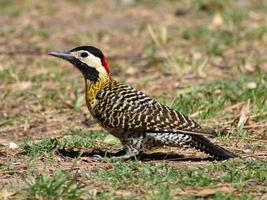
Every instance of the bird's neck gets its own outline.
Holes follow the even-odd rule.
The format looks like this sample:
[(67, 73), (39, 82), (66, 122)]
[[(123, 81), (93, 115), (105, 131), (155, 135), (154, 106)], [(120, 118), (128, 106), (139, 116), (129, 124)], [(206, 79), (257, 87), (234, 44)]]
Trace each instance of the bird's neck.
[(90, 111), (93, 108), (96, 101), (96, 97), (98, 93), (111, 84), (112, 80), (108, 75), (100, 75), (97, 81), (92, 81), (88, 79), (85, 79), (86, 85), (86, 102), (89, 109)]

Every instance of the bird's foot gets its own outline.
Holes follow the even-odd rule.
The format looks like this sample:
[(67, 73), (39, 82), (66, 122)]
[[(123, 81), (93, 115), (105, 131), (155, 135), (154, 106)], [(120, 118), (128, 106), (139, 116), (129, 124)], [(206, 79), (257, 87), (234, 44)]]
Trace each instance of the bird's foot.
[(91, 157), (90, 158), (91, 162), (100, 162), (98, 161), (105, 162), (109, 160), (109, 158), (108, 157), (99, 155), (100, 154), (96, 154)]

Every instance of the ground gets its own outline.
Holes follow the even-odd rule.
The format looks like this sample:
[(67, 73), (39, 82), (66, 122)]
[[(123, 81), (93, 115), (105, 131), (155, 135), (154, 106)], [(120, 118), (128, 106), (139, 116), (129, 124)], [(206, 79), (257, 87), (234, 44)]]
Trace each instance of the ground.
[[(177, 1), (149, 0), (120, 0), (100, 1), (70, 0), (60, 1), (0, 0), (0, 157), (0, 199), (267, 199), (267, 47), (267, 5), (265, 1), (255, 0), (232, 1), (204, 0)], [(68, 50), (79, 45), (93, 45), (103, 50), (109, 59), (114, 78), (141, 90), (150, 96), (180, 112), (187, 114), (205, 126), (224, 131), (211, 140), (238, 154), (242, 157), (226, 161), (214, 161), (205, 154), (191, 150), (175, 148), (165, 148), (147, 152), (147, 157), (142, 160), (95, 160), (90, 157), (92, 153), (100, 150), (114, 152), (122, 147), (117, 140), (107, 134), (91, 117), (86, 107), (84, 99), (84, 85), (82, 75), (69, 64), (61, 60), (47, 56), (47, 52), (55, 50)]]

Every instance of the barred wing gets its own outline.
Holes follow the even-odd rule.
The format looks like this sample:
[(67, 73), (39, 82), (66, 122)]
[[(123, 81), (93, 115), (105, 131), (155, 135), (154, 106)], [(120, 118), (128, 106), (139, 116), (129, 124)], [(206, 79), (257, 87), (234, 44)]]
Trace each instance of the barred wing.
[(159, 132), (161, 133), (165, 132), (182, 133), (194, 135), (210, 135), (211, 137), (212, 133), (201, 128), (202, 127), (193, 120), (186, 116), (172, 109), (157, 102), (143, 93), (126, 85), (118, 84), (111, 89), (107, 89), (101, 92), (97, 97), (98, 103), (96, 104), (94, 116), (106, 127), (111, 128), (117, 128), (125, 130), (141, 131), (153, 133)]

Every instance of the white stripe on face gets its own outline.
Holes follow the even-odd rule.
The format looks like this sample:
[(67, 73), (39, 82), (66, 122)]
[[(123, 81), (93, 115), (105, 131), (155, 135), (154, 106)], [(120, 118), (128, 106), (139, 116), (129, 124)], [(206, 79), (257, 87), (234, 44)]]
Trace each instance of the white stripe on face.
[[(100, 74), (107, 74), (107, 73), (104, 67), (103, 66), (100, 58), (94, 55), (87, 51), (81, 50), (80, 51), (72, 52), (70, 53), (73, 55), (82, 62), (86, 64), (91, 67), (95, 68)], [(83, 54), (81, 53), (86, 53), (89, 55), (85, 57), (82, 56)]]

